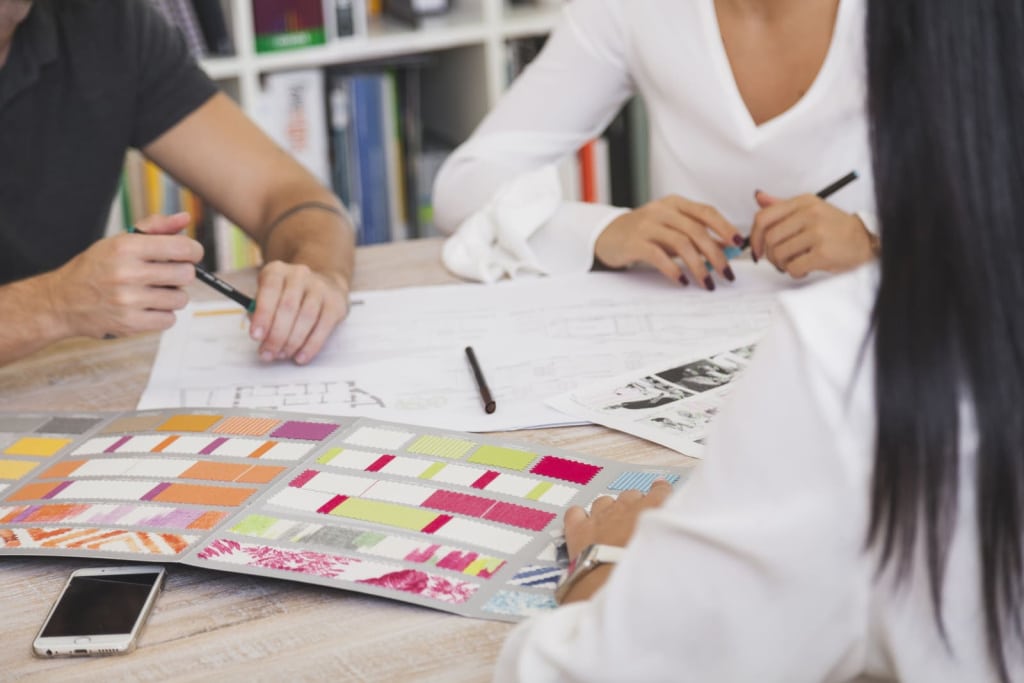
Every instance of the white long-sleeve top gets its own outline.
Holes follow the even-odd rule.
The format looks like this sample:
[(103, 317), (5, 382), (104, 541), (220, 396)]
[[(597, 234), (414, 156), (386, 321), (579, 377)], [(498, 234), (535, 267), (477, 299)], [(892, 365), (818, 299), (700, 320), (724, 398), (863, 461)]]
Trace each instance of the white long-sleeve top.
[[(961, 502), (944, 587), (944, 617), (952, 650), (944, 647), (934, 623), (923, 569), (919, 564), (908, 585), (897, 591), (888, 577), (875, 580), (877, 553), (865, 549), (873, 455), (873, 345), (868, 345), (863, 364), (857, 367), (876, 288), (877, 268), (869, 266), (784, 295), (776, 326), (760, 347), (715, 425), (705, 460), (690, 479), (662, 508), (643, 513), (623, 560), (591, 601), (571, 604), (518, 625), (500, 655), (495, 678), (499, 683), (561, 681), (599, 682), (788, 683), (890, 679), (924, 683), (981, 683), (995, 680), (984, 646), (972, 475), (977, 433), (972, 418), (963, 422)], [(1021, 674), (1024, 667), (1018, 655), (1010, 664), (1011, 674)]]
[[(675, 194), (714, 206), (743, 233), (748, 232), (758, 207), (752, 195), (757, 188), (782, 198), (815, 192), (854, 169), (861, 178), (829, 199), (845, 211), (873, 213), (874, 203), (865, 108), (864, 0), (841, 0), (828, 54), (812, 86), (792, 108), (757, 126), (742, 100), (720, 34), (713, 0), (572, 0), (541, 54), (518, 78), (469, 139), (448, 158), (434, 182), (434, 218), (440, 229), (450, 233), (487, 205), (500, 189), (526, 172), (557, 161), (601, 133), (622, 106), (634, 93), (643, 97), (649, 121), (651, 190), (654, 198)], [(565, 201), (528, 241), (541, 270), (549, 273), (584, 272), (592, 266), (594, 244), (601, 231), (626, 209)]]

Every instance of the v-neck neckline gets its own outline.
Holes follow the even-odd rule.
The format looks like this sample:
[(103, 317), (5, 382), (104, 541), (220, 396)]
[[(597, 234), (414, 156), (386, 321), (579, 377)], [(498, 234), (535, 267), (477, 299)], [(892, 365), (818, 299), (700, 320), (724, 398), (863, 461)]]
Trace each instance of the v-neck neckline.
[(809, 88), (793, 105), (760, 124), (756, 123), (740, 91), (722, 35), (714, 0), (704, 0), (700, 3), (702, 10), (702, 19), (711, 50), (713, 62), (726, 96), (730, 100), (736, 121), (743, 133), (744, 138), (750, 143), (755, 143), (789, 120), (799, 115), (801, 111), (812, 105), (819, 92), (825, 88), (835, 69), (834, 64), (840, 58), (838, 45), (844, 35), (853, 0), (840, 0), (830, 42), (824, 59)]

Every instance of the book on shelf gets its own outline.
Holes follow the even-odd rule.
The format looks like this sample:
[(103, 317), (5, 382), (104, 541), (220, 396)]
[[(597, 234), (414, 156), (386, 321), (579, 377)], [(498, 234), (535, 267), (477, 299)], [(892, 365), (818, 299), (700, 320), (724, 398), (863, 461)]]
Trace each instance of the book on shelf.
[(357, 13), (362, 3), (357, 0), (328, 0), (327, 16), (331, 18), (329, 35), (329, 39), (341, 38), (354, 35), (358, 21)]
[(424, 18), (435, 16), (447, 12), (451, 6), (450, 0), (383, 0), (382, 9), (383, 14), (393, 17), (413, 26), (418, 26)]
[(359, 218), (357, 227), (360, 244), (371, 244), (389, 241), (391, 233), (391, 202), (389, 194), (386, 137), (389, 130), (384, 117), (386, 113), (384, 99), (385, 75), (381, 72), (365, 72), (351, 74), (352, 116), (355, 133), (357, 178), (360, 188)]
[(150, 0), (167, 21), (179, 29), (192, 55), (197, 59), (207, 56), (229, 55), (233, 53), (233, 46), (227, 24), (222, 0)]
[(451, 151), (451, 145), (438, 145), (425, 129), (422, 108), (422, 73), (431, 60), (419, 57), (383, 63), (334, 68), (329, 73), (328, 107), (331, 120), (331, 155), (333, 188), (348, 208), (357, 226), (359, 245), (419, 237), (431, 233), (430, 191), (440, 162)]
[(313, 68), (269, 73), (265, 76), (259, 105), (254, 117), (267, 134), (326, 186), (330, 186), (330, 168), (326, 118), (324, 73), (322, 69)]
[(131, 149), (126, 155), (122, 171), (116, 204), (107, 226), (107, 235), (127, 230), (149, 215), (169, 215), (186, 211), (191, 219), (183, 232), (203, 244), (205, 250), (203, 265), (211, 268), (216, 267), (217, 261), (213, 231), (214, 212), (207, 207), (195, 193), (180, 184), (137, 150)]
[(324, 44), (326, 40), (326, 29), (323, 0), (252, 0), (252, 5), (256, 52), (261, 53), (292, 49)]
[(207, 56), (225, 56), (234, 54), (235, 50), (224, 7), (223, 0), (191, 0), (205, 43)]
[(212, 240), (216, 257), (216, 270), (224, 272), (238, 270), (261, 265), (262, 257), (258, 244), (243, 231), (222, 215), (215, 214), (212, 223), (213, 236)]
[(179, 29), (194, 58), (201, 58), (206, 52), (206, 46), (195, 10), (190, 0), (149, 0), (156, 7), (168, 22)]

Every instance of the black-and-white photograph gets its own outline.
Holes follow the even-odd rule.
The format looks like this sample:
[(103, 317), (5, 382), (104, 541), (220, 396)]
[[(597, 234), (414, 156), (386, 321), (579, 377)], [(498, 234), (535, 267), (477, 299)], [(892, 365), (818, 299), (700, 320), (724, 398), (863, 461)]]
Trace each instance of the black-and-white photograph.
[(710, 406), (704, 410), (674, 410), (665, 415), (650, 418), (649, 422), (665, 428), (677, 431), (690, 437), (695, 430), (703, 430), (717, 413), (717, 407)]
[(724, 385), (730, 382), (740, 369), (738, 364), (731, 363), (731, 368), (724, 367), (713, 362), (709, 359), (703, 359), (657, 373), (657, 376), (667, 381), (695, 392), (704, 392)]
[(681, 387), (664, 381), (654, 376), (647, 376), (615, 388), (606, 395), (587, 397), (587, 401), (592, 404), (601, 404), (601, 411), (626, 410), (648, 410), (661, 407), (694, 394)]

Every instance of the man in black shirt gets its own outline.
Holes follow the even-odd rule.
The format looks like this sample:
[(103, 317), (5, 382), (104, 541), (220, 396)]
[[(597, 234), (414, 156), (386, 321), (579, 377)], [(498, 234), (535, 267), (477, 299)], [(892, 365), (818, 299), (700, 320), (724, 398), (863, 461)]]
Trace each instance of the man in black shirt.
[(338, 199), (243, 115), (194, 63), (181, 36), (145, 0), (0, 0), (0, 321), (0, 363), (9, 362), (65, 337), (123, 335), (167, 329), (188, 299), (183, 287), (192, 281), (202, 246), (180, 233), (190, 218), (184, 214), (148, 217), (137, 226), (143, 233), (102, 238), (106, 217), (115, 194), (126, 149), (136, 148), (258, 240), (264, 256), (250, 331), (264, 360), (287, 359), (309, 363), (348, 310), (348, 290), (353, 267), (354, 232)]

